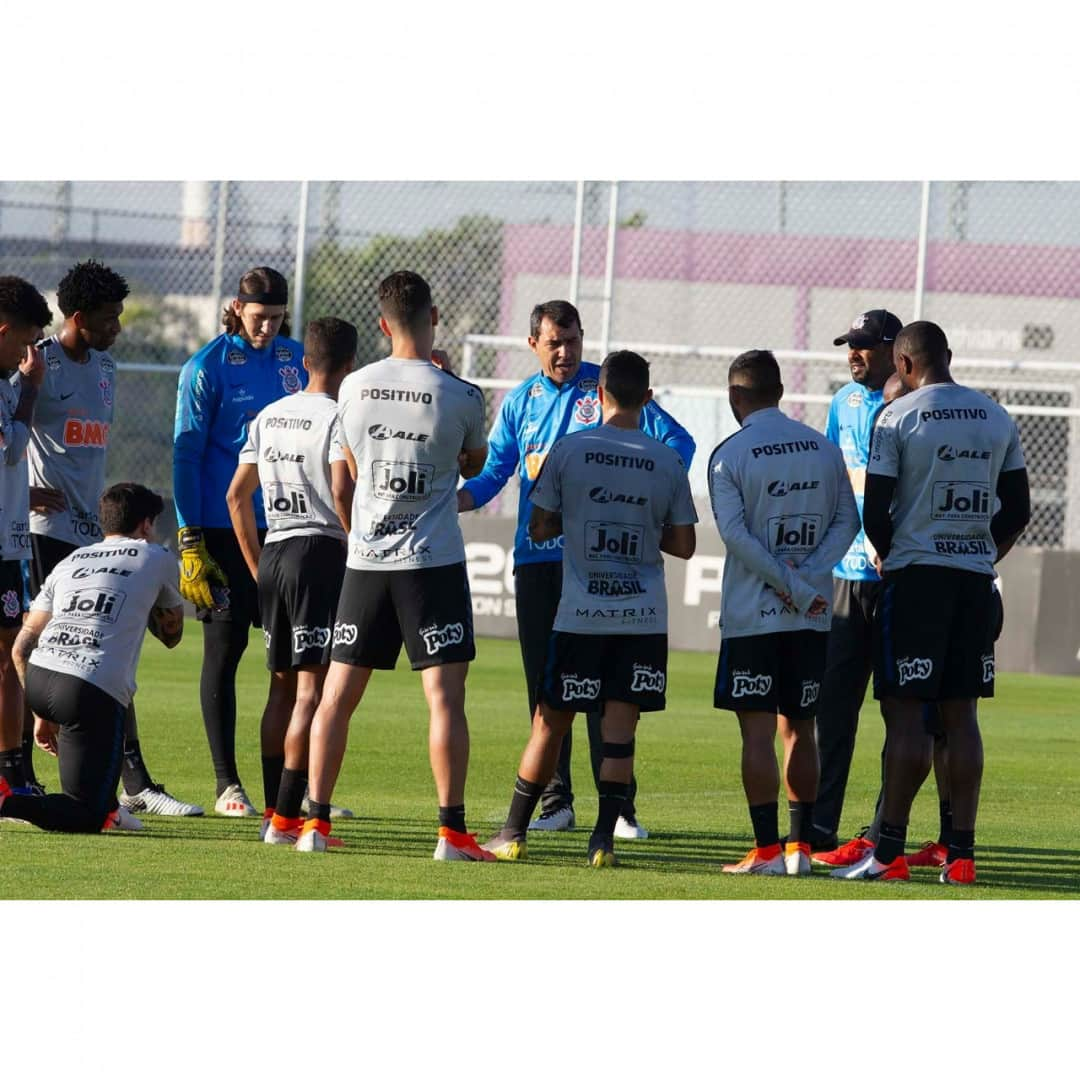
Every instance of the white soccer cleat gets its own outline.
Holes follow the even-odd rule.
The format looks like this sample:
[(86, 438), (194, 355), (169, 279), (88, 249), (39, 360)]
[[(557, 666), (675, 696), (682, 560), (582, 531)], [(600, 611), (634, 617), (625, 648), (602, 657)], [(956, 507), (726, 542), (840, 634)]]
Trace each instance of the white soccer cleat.
[(276, 828), (268, 818), (263, 829), (261, 838), (264, 843), (272, 845), (293, 845), (297, 843), (300, 832), (300, 827), (284, 830)]
[(101, 832), (140, 831), (144, 828), (143, 822), (132, 814), (127, 808), (121, 805), (116, 810), (109, 813), (102, 827)]
[(787, 869), (781, 844), (777, 843), (763, 848), (754, 847), (739, 862), (722, 866), (722, 872), (733, 874), (744, 874), (774, 876), (786, 876)]
[(636, 817), (620, 815), (614, 827), (614, 836), (621, 839), (645, 839), (649, 838), (649, 832), (637, 821)]
[[(347, 808), (331, 805), (330, 812), (331, 819), (350, 819), (355, 816), (353, 811)], [(310, 813), (310, 807), (309, 796), (305, 792), (301, 805), (301, 812), (306, 818)]]
[(545, 812), (529, 824), (528, 831), (566, 831), (574, 828), (576, 820), (572, 806), (564, 806), (554, 811)]
[(812, 874), (811, 853), (810, 844), (803, 842), (790, 842), (785, 845), (784, 856), (787, 876), (808, 876)]
[(328, 835), (320, 830), (319, 823), (312, 819), (305, 822), (295, 843), (295, 850), (303, 852), (325, 852), (328, 847)]
[(238, 784), (230, 784), (217, 799), (215, 805), (215, 811), (218, 815), (233, 817), (256, 817), (261, 816), (259, 812), (250, 801), (242, 785)]
[(163, 785), (154, 784), (133, 795), (122, 793), (119, 797), (120, 805), (131, 811), (162, 816), (201, 816), (205, 813), (202, 806), (186, 803), (176, 798), (166, 791)]

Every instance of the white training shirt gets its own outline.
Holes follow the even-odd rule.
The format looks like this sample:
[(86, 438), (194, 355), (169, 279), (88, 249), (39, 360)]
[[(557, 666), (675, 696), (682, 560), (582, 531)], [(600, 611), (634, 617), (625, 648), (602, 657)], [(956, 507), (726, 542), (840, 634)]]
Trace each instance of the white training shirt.
[(267, 524), (266, 544), (296, 537), (326, 535), (345, 542), (346, 534), (335, 511), (331, 481), (331, 463), (345, 460), (340, 441), (336, 402), (327, 394), (304, 391), (284, 397), (265, 407), (248, 427), (247, 440), (239, 455), (239, 463), (257, 465)]
[(178, 589), (178, 565), (175, 554), (144, 540), (119, 537), (84, 547), (62, 560), (48, 576), (30, 609), (53, 614), (30, 657), (30, 663), (41, 668), (73, 675), (93, 684), (127, 707), (136, 689), (135, 674), (150, 612), (153, 607), (174, 608), (183, 604)]

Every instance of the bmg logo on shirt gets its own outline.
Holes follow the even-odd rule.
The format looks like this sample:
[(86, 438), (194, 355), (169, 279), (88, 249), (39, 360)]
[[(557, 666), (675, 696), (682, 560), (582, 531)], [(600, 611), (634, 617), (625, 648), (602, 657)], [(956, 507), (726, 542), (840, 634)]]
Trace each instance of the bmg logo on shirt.
[(435, 471), (433, 466), (414, 462), (405, 462), (377, 460), (372, 463), (372, 483), (375, 497), (386, 501), (423, 501), (430, 497)]
[(641, 563), (643, 547), (643, 528), (623, 523), (588, 521), (586, 525), (585, 550), (586, 556), (590, 561), (607, 561), (623, 563)]
[(966, 481), (943, 481), (934, 483), (932, 519), (936, 520), (955, 521), (985, 521), (989, 519), (991, 502), (989, 484)]
[(821, 533), (822, 515), (799, 514), (772, 517), (768, 519), (770, 550), (775, 554), (806, 553), (815, 550)]
[(67, 598), (67, 603), (56, 614), (74, 618), (87, 618), (111, 623), (115, 623), (124, 605), (126, 594), (117, 590), (89, 588), (81, 588), (73, 591)]

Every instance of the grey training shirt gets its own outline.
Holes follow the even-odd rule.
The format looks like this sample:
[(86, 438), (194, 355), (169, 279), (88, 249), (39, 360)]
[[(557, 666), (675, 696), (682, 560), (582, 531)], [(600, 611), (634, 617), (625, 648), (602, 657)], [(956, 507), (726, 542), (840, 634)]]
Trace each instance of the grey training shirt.
[(0, 375), (0, 559), (7, 561), (30, 560), (28, 466), (26, 460), (29, 431), (27, 425), (13, 419), (20, 397), (19, 385)]
[(135, 674), (151, 608), (175, 608), (183, 604), (178, 591), (178, 566), (175, 555), (160, 546), (121, 536), (83, 547), (58, 563), (32, 603), (31, 610), (51, 612), (52, 616), (30, 657), (31, 665), (76, 676), (102, 689), (126, 707), (136, 690)]
[(661, 544), (663, 525), (691, 525), (697, 521), (686, 471), (677, 452), (640, 431), (604, 425), (566, 435), (552, 446), (530, 498), (537, 507), (562, 514), (564, 538), (562, 592), (554, 624), (556, 630), (579, 634), (663, 634), (667, 632), (667, 602)]
[(891, 512), (893, 531), (891, 548), (882, 568), (888, 572), (913, 564), (944, 566), (993, 576), (997, 550), (989, 530), (995, 509), (999, 473), (1025, 468), (1016, 424), (1004, 409), (981, 392), (952, 382), (927, 385), (894, 401), (879, 416), (872, 443), (868, 473), (897, 479)]
[(486, 446), (483, 395), (478, 388), (442, 370), (426, 360), (387, 358), (349, 374), (342, 383), (338, 406), (342, 439), (355, 457), (357, 469), (347, 564), (350, 569), (395, 570), (443, 566), (465, 561), (465, 551), (457, 513), (458, 456), (464, 449), (475, 450)]
[[(721, 636), (738, 637), (806, 629), (829, 630), (832, 614), (832, 570), (860, 529), (859, 515), (841, 451), (820, 432), (785, 416), (778, 407), (751, 412), (738, 431), (713, 450), (707, 476), (713, 513), (726, 550), (721, 587)], [(817, 594), (829, 602), (824, 614), (812, 618), (806, 613)], [(779, 594), (791, 595), (794, 607), (784, 604)]]

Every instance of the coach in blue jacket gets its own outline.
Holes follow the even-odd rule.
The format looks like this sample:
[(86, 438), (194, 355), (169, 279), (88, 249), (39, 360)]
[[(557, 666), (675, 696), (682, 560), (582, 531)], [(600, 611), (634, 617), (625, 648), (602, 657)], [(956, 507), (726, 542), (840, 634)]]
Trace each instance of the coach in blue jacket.
[[(540, 361), (540, 370), (507, 394), (491, 432), (486, 464), (481, 474), (465, 483), (458, 493), (459, 512), (480, 508), (499, 493), (516, 470), (520, 481), (514, 559), (518, 633), (527, 685), (530, 719), (535, 712), (539, 685), (561, 591), (563, 536), (534, 544), (527, 529), (531, 509), (529, 495), (551, 446), (565, 434), (601, 424), (601, 412), (597, 395), (599, 366), (582, 362), (583, 334), (578, 310), (567, 301), (550, 301), (536, 306), (531, 313), (529, 345)], [(566, 735), (555, 776), (542, 796), (540, 817), (529, 828), (552, 830), (570, 829), (575, 824), (570, 769), (572, 739)], [(676, 450), (688, 470), (696, 447), (689, 433), (653, 401), (642, 410), (641, 430)], [(636, 821), (634, 781), (615, 834), (624, 838), (644, 838), (648, 833)], [(588, 715), (588, 727), (593, 775), (597, 780), (601, 756), (599, 713)]]

